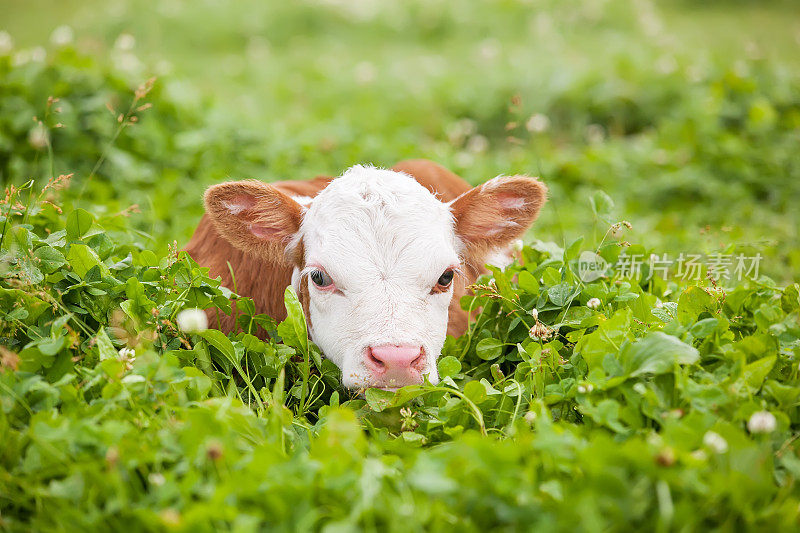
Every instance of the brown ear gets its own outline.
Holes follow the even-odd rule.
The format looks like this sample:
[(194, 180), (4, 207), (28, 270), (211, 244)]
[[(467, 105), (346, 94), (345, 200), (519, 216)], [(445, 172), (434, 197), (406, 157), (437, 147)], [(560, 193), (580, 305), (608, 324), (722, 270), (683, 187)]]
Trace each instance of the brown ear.
[(258, 254), (269, 260), (283, 261), (286, 247), (299, 229), (302, 221), (303, 208), (289, 196), (272, 186), (256, 180), (246, 180), (221, 184), (210, 187), (205, 194), (205, 207), (216, 229), (221, 236), (243, 251)]
[(465, 254), (480, 267), (488, 254), (493, 250), (506, 246), (513, 240), (521, 237), (536, 219), (540, 210), (546, 199), (547, 187), (535, 178), (523, 176), (497, 177), (462, 194), (450, 205), (456, 222), (456, 233), (466, 247)]

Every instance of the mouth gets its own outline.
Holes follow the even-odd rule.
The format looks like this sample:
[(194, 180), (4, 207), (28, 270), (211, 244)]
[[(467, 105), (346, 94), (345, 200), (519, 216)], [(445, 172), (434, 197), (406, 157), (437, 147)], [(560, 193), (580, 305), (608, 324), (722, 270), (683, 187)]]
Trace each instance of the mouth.
[(420, 385), (425, 381), (421, 373), (415, 373), (415, 375), (401, 381), (391, 379), (387, 381), (379, 379), (373, 379), (368, 382), (367, 388), (375, 388), (392, 392), (394, 392), (406, 386), (413, 385)]

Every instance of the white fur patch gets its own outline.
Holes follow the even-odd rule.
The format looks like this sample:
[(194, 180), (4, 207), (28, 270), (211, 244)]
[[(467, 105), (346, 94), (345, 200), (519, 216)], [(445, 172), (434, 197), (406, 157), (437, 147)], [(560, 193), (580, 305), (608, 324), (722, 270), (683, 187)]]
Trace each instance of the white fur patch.
[(306, 196), (293, 196), (292, 199), (296, 202), (302, 206), (306, 207), (310, 205), (312, 203), (313, 199), (312, 197)]
[(510, 249), (499, 249), (489, 254), (486, 260), (488, 264), (504, 269), (513, 263), (514, 259), (513, 254)]
[(240, 203), (230, 202), (223, 202), (224, 209), (225, 207), (231, 215), (237, 215), (248, 208), (248, 206)]
[(514, 228), (520, 226), (516, 222), (505, 220), (498, 221), (490, 228), (486, 232), (488, 236), (495, 236), (503, 232), (509, 228)]
[(499, 196), (499, 202), (502, 207), (506, 209), (512, 209), (516, 210), (521, 209), (526, 205), (525, 199), (521, 197), (507, 196)]
[(501, 184), (504, 177), (506, 176), (500, 175), (485, 182), (481, 187), (486, 190), (491, 190), (497, 188)]

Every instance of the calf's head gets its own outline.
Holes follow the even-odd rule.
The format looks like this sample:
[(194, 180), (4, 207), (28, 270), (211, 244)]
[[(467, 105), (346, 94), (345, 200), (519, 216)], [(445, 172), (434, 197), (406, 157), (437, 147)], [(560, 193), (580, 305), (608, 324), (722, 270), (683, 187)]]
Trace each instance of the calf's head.
[(433, 383), (439, 382), (436, 363), (445, 339), (454, 285), (468, 272), (476, 272), (490, 254), (503, 250), (512, 240), (521, 236), (534, 220), (547, 195), (545, 186), (531, 177), (498, 177), (465, 193), (450, 203), (443, 202), (407, 174), (356, 165), (334, 180), (314, 198), (292, 197), (275, 187), (254, 180), (215, 185), (206, 193), (206, 207), (219, 233), (237, 247), (270, 261), (284, 260), (295, 263), (292, 282), (306, 310), (311, 338), (329, 359), (342, 369), (344, 385), (351, 388), (375, 386), (390, 389), (421, 382), (424, 375)]

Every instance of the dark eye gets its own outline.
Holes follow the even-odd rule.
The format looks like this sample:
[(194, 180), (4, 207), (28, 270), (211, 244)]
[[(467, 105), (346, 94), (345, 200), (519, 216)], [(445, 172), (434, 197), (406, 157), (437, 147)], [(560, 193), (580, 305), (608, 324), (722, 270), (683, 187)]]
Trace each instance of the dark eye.
[(442, 288), (447, 288), (451, 283), (454, 277), (454, 272), (452, 269), (448, 269), (441, 275), (437, 282), (437, 285)]
[(314, 284), (318, 287), (323, 288), (329, 287), (334, 283), (328, 274), (321, 270), (312, 270), (309, 275)]

